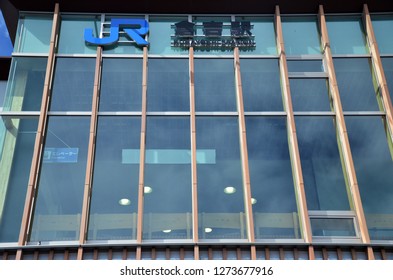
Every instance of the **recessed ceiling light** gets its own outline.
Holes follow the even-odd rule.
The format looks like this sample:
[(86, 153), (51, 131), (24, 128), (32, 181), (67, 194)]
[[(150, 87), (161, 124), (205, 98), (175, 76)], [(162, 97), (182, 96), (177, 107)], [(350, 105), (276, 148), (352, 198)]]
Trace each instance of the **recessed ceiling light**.
[(144, 186), (144, 193), (147, 194), (152, 193), (153, 189), (149, 186)]
[(120, 199), (118, 203), (123, 206), (126, 206), (131, 204), (131, 201), (130, 200), (126, 198), (121, 198), (123, 199)]
[(169, 229), (167, 229), (162, 231), (165, 233), (169, 233), (173, 230)]
[(257, 199), (253, 198), (251, 198), (251, 202), (252, 204), (256, 204), (257, 203)]
[(205, 233), (209, 233), (213, 231), (213, 229), (208, 227), (204, 229)]
[(232, 187), (234, 186), (229, 186), (225, 188), (224, 189), (224, 193), (228, 194), (232, 194), (236, 192), (236, 188)]

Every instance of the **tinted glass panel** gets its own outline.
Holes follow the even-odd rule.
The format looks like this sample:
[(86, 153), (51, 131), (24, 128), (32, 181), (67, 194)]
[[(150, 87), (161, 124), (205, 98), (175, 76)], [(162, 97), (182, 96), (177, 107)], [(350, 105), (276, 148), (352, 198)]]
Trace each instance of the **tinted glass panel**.
[(326, 17), (327, 22), (327, 26), (329, 37), (331, 49), (333, 54), (365, 54), (369, 52), (366, 46), (366, 42), (363, 29), (362, 19), (359, 17)]
[(142, 79), (142, 59), (119, 59), (105, 58), (103, 61), (100, 97), (99, 110), (102, 111), (141, 111)]
[(367, 58), (359, 58), (343, 59), (335, 58), (334, 63), (337, 80), (342, 106), (344, 111), (379, 111), (373, 80), (373, 73), (371, 72), (372, 66), (370, 60)]
[(236, 100), (235, 89), (234, 72), (233, 59), (195, 59), (195, 95), (196, 111), (236, 111)]
[(379, 117), (374, 117), (346, 117), (345, 119), (358, 182), (364, 210), (371, 239), (379, 240), (393, 239), (393, 228), (392, 223), (388, 222), (393, 216), (393, 205), (391, 201), (393, 193), (392, 189), (393, 181), (393, 173), (392, 150), (389, 148), (384, 127), (384, 120)]
[(241, 74), (243, 94), (244, 106), (245, 111), (283, 111), (283, 106), (281, 96), (280, 78), (278, 62), (276, 59), (241, 59)]
[(143, 237), (145, 239), (188, 239), (192, 238), (191, 207), (191, 168), (190, 145), (190, 135), (189, 118), (185, 117), (149, 117), (147, 121), (146, 145), (145, 183)]
[(245, 49), (241, 48), (239, 53), (246, 54), (251, 54), (255, 55), (259, 54), (264, 55), (276, 55), (277, 53), (274, 24), (273, 18), (268, 17), (262, 18), (264, 17), (236, 17), (236, 21), (250, 21), (252, 26), (251, 32), (254, 37), (255, 43), (256, 44), (255, 48), (247, 48)]
[(0, 111), (3, 111), (3, 105), (5, 101), (4, 99), (5, 99), (6, 88), (7, 86), (7, 81), (0, 81)]
[(290, 79), (290, 84), (291, 94), (293, 106), (294, 111), (330, 111), (329, 97), (328, 90), (328, 83), (327, 79)]
[(310, 218), (311, 225), (312, 231), (313, 236), (330, 237), (338, 236), (341, 237), (350, 237), (348, 236), (356, 237), (356, 231), (354, 225), (354, 220), (350, 218), (347, 219), (343, 218)]
[(321, 52), (317, 22), (317, 17), (282, 17), (282, 26), (285, 45), (285, 50), (288, 55), (315, 54), (320, 54)]
[(42, 159), (41, 171), (38, 183), (38, 191), (36, 200), (30, 241), (76, 240), (79, 238), (80, 218), (82, 207), (86, 169), (87, 149), (89, 137), (90, 117), (49, 117), (48, 124)]
[(149, 59), (148, 76), (148, 93), (147, 91), (148, 100), (147, 105), (148, 111), (189, 111), (189, 68), (187, 59)]
[(89, 223), (89, 228), (88, 239), (136, 239), (136, 231), (138, 199), (139, 163), (140, 131), (140, 117), (100, 117), (98, 121), (93, 181)]
[(349, 210), (350, 208), (340, 156), (337, 144), (337, 138), (335, 130), (334, 119), (331, 117), (317, 117), (296, 117), (296, 129), (302, 168), (308, 208), (310, 210)]
[(56, 62), (50, 110), (55, 111), (90, 111), (91, 109), (94, 80), (95, 62), (95, 58), (58, 58)]
[(47, 58), (39, 58), (13, 57), (9, 80), (4, 102), (4, 111), (39, 111), (41, 106), (47, 60)]
[(321, 60), (287, 60), (288, 73), (289, 72), (324, 72), (324, 70), (323, 65)]
[(199, 117), (196, 124), (197, 132), (197, 152), (210, 151), (209, 156), (201, 156), (197, 161), (198, 197), (199, 225), (199, 238), (204, 239), (236, 239), (240, 238), (244, 239), (247, 237), (245, 223), (243, 191), (239, 144), (239, 137), (238, 120), (234, 117)]
[(378, 48), (381, 54), (393, 54), (393, 39), (391, 35), (391, 30), (393, 30), (393, 18), (390, 14), (390, 16), (372, 16), (372, 24), (375, 36), (378, 43)]
[(15, 40), (15, 51), (19, 52), (32, 53), (49, 53), (49, 47), (52, 27), (53, 15), (27, 15), (20, 18), (19, 22), (18, 31)]
[(30, 173), (30, 169), (35, 141), (38, 119), (14, 119), (6, 117), (2, 117), (0, 123), (0, 218), (0, 242), (18, 242), (20, 227), (23, 213), (27, 187)]
[(388, 57), (384, 57), (382, 58), (381, 58), (384, 70), (385, 77), (388, 85), (390, 96), (390, 97), (392, 101), (393, 93), (393, 58)]
[(151, 54), (188, 54), (188, 48), (180, 48), (170, 47), (173, 40), (173, 36), (175, 33), (175, 24), (182, 21), (187, 21), (189, 18), (185, 17), (165, 18), (161, 17), (149, 17), (149, 43), (150, 41), (149, 52)]
[(300, 238), (300, 230), (298, 224), (297, 208), (290, 159), (287, 137), (286, 120), (281, 117), (246, 117), (247, 139), (252, 197), (255, 231), (255, 235), (257, 239), (273, 238)]
[(101, 21), (99, 16), (95, 17), (70, 17), (62, 18), (60, 26), (60, 33), (59, 40), (58, 53), (71, 54), (95, 54), (97, 47), (86, 44), (84, 37), (84, 31), (87, 27), (93, 30), (93, 36), (98, 39), (100, 32), (100, 27)]

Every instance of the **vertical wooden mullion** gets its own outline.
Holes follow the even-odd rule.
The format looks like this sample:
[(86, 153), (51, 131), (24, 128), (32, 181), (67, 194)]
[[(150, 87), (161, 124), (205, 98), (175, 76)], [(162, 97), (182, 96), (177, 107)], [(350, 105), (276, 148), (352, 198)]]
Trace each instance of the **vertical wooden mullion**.
[[(234, 51), (234, 62), (235, 76), (236, 94), (238, 115), (240, 144), (241, 160), (243, 183), (244, 200), (245, 208), (248, 241), (252, 243), (255, 242), (254, 225), (252, 206), (251, 199), (251, 188), (249, 170), (247, 145), (246, 130), (244, 110), (241, 75), (240, 62), (239, 48), (235, 46)], [(251, 259), (254, 260), (256, 259), (256, 253), (255, 246), (250, 246), (251, 254)]]
[[(288, 73), (285, 49), (284, 44), (279, 6), (276, 6), (275, 22), (276, 30), (276, 36), (279, 55), (279, 60), (281, 76), (281, 82), (284, 104), (285, 110), (287, 114), (287, 121), (288, 137), (290, 153), (296, 193), (299, 212), (299, 215), (303, 238), (308, 243), (312, 243), (312, 238), (311, 229), (306, 200), (300, 157), (297, 140), (294, 115), (292, 105)], [(309, 250), (310, 259), (314, 259), (313, 250)]]
[[(144, 191), (144, 181), (145, 159), (146, 137), (146, 129), (147, 107), (147, 86), (148, 64), (148, 48), (144, 46), (143, 51), (143, 57), (142, 90), (142, 105), (141, 112), (142, 110), (141, 123), (140, 146), (140, 160), (139, 167), (140, 165), (139, 173), (138, 196), (138, 205), (137, 228), (137, 236), (136, 240), (138, 244), (142, 244), (143, 225)], [(141, 259), (141, 246), (138, 246), (136, 250), (136, 259), (139, 260)]]
[[(194, 56), (194, 48), (190, 46), (189, 51), (189, 76), (190, 98), (190, 119), (191, 141), (191, 169), (192, 191), (192, 231), (193, 241), (195, 244), (199, 241), (198, 224), (198, 202), (197, 179), (197, 169), (196, 154), (197, 150), (196, 143), (196, 125), (195, 102), (195, 79)], [(197, 260), (199, 259), (199, 249), (196, 244), (194, 247), (194, 259)]]
[[(41, 154), (42, 152), (44, 136), (47, 122), (47, 115), (49, 104), (52, 77), (55, 60), (55, 56), (60, 17), (59, 5), (57, 2), (55, 5), (49, 50), (48, 59), (46, 70), (42, 100), (41, 104), (40, 115), (37, 130), (30, 173), (26, 195), (24, 210), (22, 218), (21, 227), (18, 242), (19, 246), (25, 245), (28, 236), (34, 201), (37, 189), (37, 180), (39, 171)], [(22, 259), (22, 249), (17, 249), (16, 259)]]
[(393, 111), (392, 104), (386, 79), (384, 72), (379, 50), (376, 40), (375, 34), (373, 28), (370, 14), (368, 8), (367, 4), (364, 4), (363, 15), (363, 20), (364, 24), (372, 61), (373, 62), (375, 74), (381, 94), (383, 109), (386, 115), (386, 120), (388, 128), (388, 132), (391, 142), (393, 142)]
[(322, 4), (319, 7), (319, 22), (321, 30), (321, 42), (324, 50), (323, 55), (324, 63), (328, 71), (328, 75), (330, 91), (336, 118), (336, 127), (339, 141), (341, 145), (341, 149), (350, 192), (352, 196), (353, 207), (357, 217), (362, 242), (368, 244), (370, 241), (368, 230), (362, 204), (356, 175), (346, 127), (341, 102), (333, 61), (324, 12)]
[[(98, 45), (97, 50), (95, 72), (94, 85), (93, 90), (91, 115), (89, 137), (88, 151), (86, 169), (84, 191), (80, 226), (79, 239), (79, 245), (84, 244), (86, 240), (88, 228), (89, 212), (90, 203), (92, 191), (92, 184), (93, 170), (95, 150), (98, 116), (98, 109), (100, 90), (100, 85), (102, 62), (102, 47)], [(81, 260), (83, 256), (83, 248), (80, 246), (78, 249), (77, 259)]]

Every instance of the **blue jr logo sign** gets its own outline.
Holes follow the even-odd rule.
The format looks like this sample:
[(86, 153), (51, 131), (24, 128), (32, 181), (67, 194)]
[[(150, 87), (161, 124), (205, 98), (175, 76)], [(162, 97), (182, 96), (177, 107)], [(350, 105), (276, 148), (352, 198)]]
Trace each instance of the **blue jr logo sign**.
[(146, 35), (149, 30), (149, 26), (147, 21), (143, 19), (112, 19), (111, 22), (110, 33), (110, 37), (98, 38), (93, 37), (93, 31), (90, 27), (85, 29), (84, 34), (85, 41), (93, 45), (103, 45), (101, 46), (110, 45), (116, 43), (119, 39), (119, 35), (120, 27), (121, 25), (125, 33), (132, 39), (133, 39), (138, 46), (146, 46), (149, 44), (142, 36)]

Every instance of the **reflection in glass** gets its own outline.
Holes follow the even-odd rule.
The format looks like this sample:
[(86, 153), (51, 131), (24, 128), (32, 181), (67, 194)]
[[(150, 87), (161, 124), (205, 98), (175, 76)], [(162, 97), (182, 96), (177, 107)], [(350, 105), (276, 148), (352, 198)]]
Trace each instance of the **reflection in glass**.
[(148, 76), (148, 90), (147, 94), (148, 98), (147, 107), (148, 111), (189, 111), (189, 70), (188, 59), (149, 59)]
[(194, 63), (195, 65), (195, 104), (197, 111), (236, 111), (236, 98), (235, 91), (234, 68), (232, 59), (195, 59)]
[(369, 58), (335, 58), (334, 63), (337, 80), (342, 106), (344, 111), (379, 111), (376, 95), (376, 91), (373, 82), (373, 73), (371, 72), (372, 66)]
[(126, 59), (104, 58), (103, 62), (99, 108), (100, 111), (141, 111), (142, 93), (142, 59)]
[(22, 16), (19, 20), (18, 30), (15, 39), (15, 52), (34, 53), (48, 53), (52, 28), (53, 15), (25, 15), (27, 16)]
[(368, 50), (366, 46), (366, 41), (363, 29), (363, 26), (361, 17), (353, 17), (347, 16), (343, 17), (335, 16), (327, 16), (326, 20), (330, 43), (331, 49), (333, 54), (367, 54)]
[(65, 54), (95, 54), (97, 50), (96, 46), (86, 44), (84, 37), (84, 29), (89, 28), (93, 30), (93, 36), (99, 38), (101, 21), (100, 16), (92, 16), (90, 17), (62, 17), (61, 21), (59, 38), (58, 49), (58, 53)]
[(241, 48), (240, 51), (241, 54), (264, 55), (277, 55), (276, 41), (275, 34), (274, 21), (272, 17), (241, 17), (237, 16), (235, 20), (242, 21), (250, 21), (253, 28), (251, 30), (253, 36), (254, 34), (254, 38), (256, 45), (255, 49), (248, 49), (250, 48), (245, 49)]
[(251, 195), (254, 199), (253, 210), (254, 217), (255, 235), (257, 239), (280, 238), (301, 238), (299, 224), (289, 151), (287, 137), (286, 120), (282, 117), (247, 117), (246, 120), (248, 153), (251, 185)]
[(13, 57), (12, 62), (9, 80), (4, 102), (4, 111), (39, 111), (41, 106), (42, 96), (44, 84), (47, 58), (19, 57)]
[(89, 138), (90, 117), (49, 117), (48, 124), (44, 148), (43, 151), (40, 176), (38, 182), (38, 191), (36, 198), (30, 241), (78, 240), (79, 234), (86, 169), (87, 150)]
[(327, 79), (295, 79), (291, 78), (290, 81), (290, 85), (292, 101), (294, 111), (329, 111), (331, 110), (329, 102), (328, 83)]
[(393, 240), (393, 226), (391, 222), (386, 222), (391, 220), (393, 216), (393, 191), (392, 187), (393, 183), (393, 173), (392, 150), (388, 146), (384, 124), (385, 120), (377, 116), (373, 116), (351, 117), (347, 116), (345, 120), (357, 177), (360, 193), (371, 239), (378, 240)]
[(280, 76), (278, 62), (276, 59), (242, 59), (240, 63), (244, 105), (245, 111), (283, 111), (283, 104), (281, 98)]
[(35, 141), (38, 119), (15, 119), (3, 117), (0, 122), (0, 242), (16, 242), (18, 241), (26, 194)]
[(144, 200), (144, 208), (143, 239), (192, 239), (191, 176), (190, 133), (189, 117), (148, 117), (147, 121), (146, 142), (145, 187), (151, 187), (151, 193), (145, 193)]
[(246, 221), (244, 211), (244, 204), (239, 142), (239, 134), (238, 121), (236, 117), (199, 117), (196, 122), (197, 140), (197, 151), (206, 150), (210, 150), (212, 155), (209, 161), (202, 157), (197, 160), (198, 200), (199, 222), (199, 239), (244, 239), (247, 237), (246, 232)]
[(57, 58), (56, 62), (50, 110), (55, 111), (91, 111), (92, 97), (94, 84), (95, 58)]
[(393, 30), (393, 17), (390, 15), (373, 15), (372, 18), (372, 25), (373, 29), (378, 45), (378, 47), (380, 54), (393, 54), (393, 39), (391, 35), (391, 30)]
[(357, 236), (356, 231), (354, 224), (354, 220), (351, 218), (310, 218), (312, 232), (313, 236), (320, 237), (353, 237)]
[(383, 57), (381, 58), (384, 70), (384, 72), (386, 80), (389, 90), (391, 101), (393, 98), (393, 58), (391, 57)]
[(149, 54), (158, 54), (162, 55), (173, 54), (188, 54), (188, 48), (183, 49), (179, 48), (171, 47), (171, 41), (174, 39), (170, 37), (175, 34), (174, 24), (183, 21), (188, 21), (187, 17), (172, 17), (168, 18), (162, 17), (155, 17), (153, 16), (149, 18)]
[(99, 117), (98, 121), (96, 147), (94, 162), (94, 168), (91, 203), (90, 209), (88, 239), (93, 240), (108, 239), (106, 240), (121, 239), (136, 239), (136, 230), (138, 199), (139, 165), (140, 129), (140, 117)]
[(350, 208), (345, 181), (338, 148), (334, 122), (332, 117), (296, 117), (296, 128), (305, 189), (307, 201), (307, 206), (309, 210), (349, 210)]
[(319, 54), (320, 55), (321, 51), (317, 21), (317, 17), (282, 17), (282, 26), (283, 34), (285, 45), (285, 50), (288, 55)]

